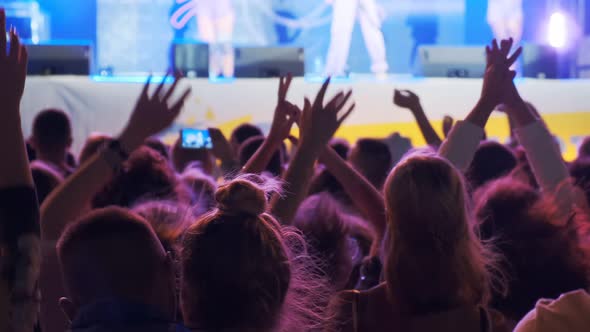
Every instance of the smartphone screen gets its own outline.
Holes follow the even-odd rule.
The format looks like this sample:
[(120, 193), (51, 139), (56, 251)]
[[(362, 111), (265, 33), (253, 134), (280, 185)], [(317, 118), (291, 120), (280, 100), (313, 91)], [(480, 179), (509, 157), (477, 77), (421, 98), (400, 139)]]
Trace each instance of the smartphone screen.
[(208, 130), (192, 129), (182, 129), (181, 131), (182, 147), (189, 149), (212, 149), (212, 142), (210, 134)]

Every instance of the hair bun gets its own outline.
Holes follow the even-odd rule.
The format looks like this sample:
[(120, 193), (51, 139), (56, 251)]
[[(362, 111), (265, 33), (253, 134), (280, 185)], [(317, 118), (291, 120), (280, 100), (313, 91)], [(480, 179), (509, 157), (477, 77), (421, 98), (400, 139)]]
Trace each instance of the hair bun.
[(257, 185), (257, 184), (247, 179), (237, 179), (221, 186), (216, 192), (215, 197), (219, 209), (224, 212), (230, 214), (244, 214), (253, 216), (257, 216), (266, 212), (267, 206), (267, 202), (265, 190)]

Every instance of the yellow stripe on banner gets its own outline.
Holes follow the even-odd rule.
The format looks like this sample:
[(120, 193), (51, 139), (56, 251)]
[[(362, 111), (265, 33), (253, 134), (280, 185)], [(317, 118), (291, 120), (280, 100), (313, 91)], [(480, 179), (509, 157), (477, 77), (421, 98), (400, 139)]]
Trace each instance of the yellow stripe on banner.
[[(590, 112), (577, 112), (575, 113), (547, 114), (549, 115), (542, 115), (550, 130), (559, 140), (564, 158), (569, 161), (574, 160), (577, 156), (577, 148), (583, 138), (590, 135)], [(344, 125), (338, 132), (336, 136), (347, 140), (353, 143), (360, 138), (366, 137), (379, 138), (387, 137), (393, 133), (398, 132), (403, 136), (410, 138), (415, 147), (423, 146), (426, 144), (417, 124), (413, 122), (405, 123), (385, 123), (361, 125)], [(509, 131), (508, 120), (503, 116), (493, 116), (489, 121), (486, 127), (486, 132), (489, 139), (495, 140), (501, 142), (506, 142), (509, 136)], [(442, 138), (442, 121), (432, 121), (432, 125)]]

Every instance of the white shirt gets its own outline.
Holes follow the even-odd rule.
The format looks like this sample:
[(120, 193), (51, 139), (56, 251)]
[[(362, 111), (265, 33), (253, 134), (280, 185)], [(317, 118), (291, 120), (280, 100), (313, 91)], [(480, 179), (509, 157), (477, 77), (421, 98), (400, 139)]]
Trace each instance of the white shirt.
[(555, 331), (580, 332), (585, 332), (590, 331), (590, 296), (585, 290), (579, 290), (561, 295), (557, 300), (549, 300), (545, 299), (538, 301), (535, 308), (524, 317), (515, 328), (514, 332), (551, 332)]

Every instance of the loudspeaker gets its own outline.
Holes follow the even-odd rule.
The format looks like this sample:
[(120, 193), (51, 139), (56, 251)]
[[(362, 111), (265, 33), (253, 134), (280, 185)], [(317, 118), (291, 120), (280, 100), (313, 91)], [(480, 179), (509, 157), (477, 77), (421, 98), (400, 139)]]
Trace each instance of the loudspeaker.
[(89, 45), (68, 45), (48, 44), (32, 45), (26, 45), (28, 53), (28, 75), (89, 75), (91, 70), (92, 47)]
[(485, 73), (486, 63), (485, 46), (444, 46), (427, 45), (419, 47), (417, 57), (413, 71), (416, 76), (435, 77), (481, 78)]
[(290, 73), (294, 76), (304, 76), (305, 72), (305, 64), (304, 49), (295, 47), (237, 47), (235, 50), (235, 76), (239, 78), (258, 78), (277, 77), (286, 75)]
[(547, 45), (529, 44), (524, 44), (522, 57), (523, 67), (523, 76), (533, 78), (551, 78), (549, 79), (561, 78), (568, 75), (560, 71), (560, 56), (557, 49)]
[(173, 65), (175, 69), (181, 72), (187, 77), (209, 77), (209, 45), (204, 43), (190, 42), (192, 43), (175, 43), (173, 46), (172, 59), (173, 57)]

